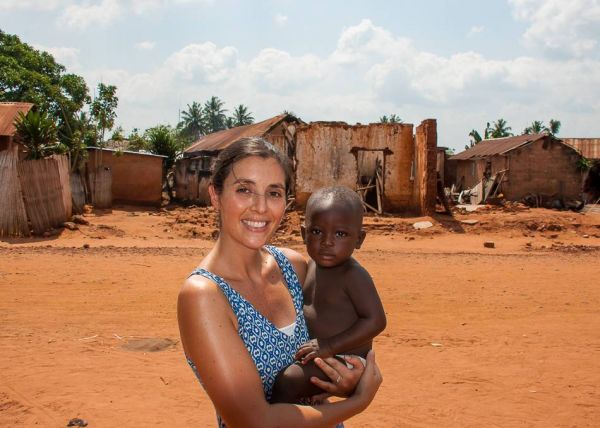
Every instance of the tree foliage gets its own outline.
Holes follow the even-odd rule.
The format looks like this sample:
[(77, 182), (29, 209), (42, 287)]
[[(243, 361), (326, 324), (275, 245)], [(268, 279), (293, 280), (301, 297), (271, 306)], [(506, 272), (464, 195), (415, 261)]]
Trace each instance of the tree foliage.
[(98, 94), (90, 105), (90, 114), (92, 119), (94, 120), (97, 132), (97, 142), (100, 147), (104, 144), (104, 139), (105, 131), (110, 131), (114, 126), (116, 115), (116, 109), (118, 105), (118, 98), (116, 95), (117, 88), (113, 85), (106, 85), (102, 83), (99, 83), (98, 88)]
[(562, 123), (558, 120), (550, 119), (549, 126), (544, 125), (543, 121), (534, 120), (529, 126), (524, 129), (523, 134), (532, 134), (545, 132), (550, 135), (554, 135), (558, 134)]
[(187, 139), (191, 142), (195, 141), (206, 133), (206, 126), (203, 108), (199, 102), (195, 101), (187, 105), (187, 110), (184, 110), (181, 114), (181, 120), (178, 126), (183, 137)]
[(213, 133), (227, 128), (227, 117), (225, 113), (227, 111), (224, 107), (224, 103), (219, 97), (213, 96), (204, 104), (204, 110), (206, 129), (206, 133)]
[(26, 114), (20, 111), (15, 121), (16, 135), (16, 140), (25, 145), (28, 151), (27, 159), (41, 159), (52, 154), (56, 153), (59, 148), (57, 144), (57, 129), (53, 120), (46, 112), (31, 110)]
[(382, 123), (402, 123), (403, 121), (399, 116), (395, 114), (391, 114), (389, 117), (386, 115), (384, 115), (379, 118), (379, 122)]
[(243, 104), (240, 104), (234, 109), (233, 114), (229, 119), (231, 120), (230, 122), (231, 126), (229, 127), (234, 127), (246, 125), (254, 123), (254, 118), (248, 107)]
[(35, 104), (41, 111), (45, 111), (60, 127), (79, 111), (89, 102), (88, 89), (83, 77), (67, 73), (64, 66), (56, 62), (50, 53), (37, 50), (20, 40), (17, 36), (7, 34), (0, 30), (0, 101), (21, 102), (30, 102)]

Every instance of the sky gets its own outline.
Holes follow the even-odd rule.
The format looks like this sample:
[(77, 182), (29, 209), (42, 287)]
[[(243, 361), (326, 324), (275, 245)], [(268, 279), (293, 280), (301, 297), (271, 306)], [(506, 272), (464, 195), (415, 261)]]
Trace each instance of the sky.
[(116, 85), (119, 102), (117, 123), (128, 133), (134, 128), (142, 130), (160, 124), (176, 125), (181, 111), (194, 101), (203, 103), (214, 94), (223, 100), (230, 112), (239, 104), (247, 105), (257, 122), (289, 110), (305, 121), (342, 121), (352, 124), (377, 122), (382, 115), (396, 114), (406, 123), (417, 125), (426, 118), (437, 119), (439, 145), (462, 151), (473, 128), (482, 133), (487, 123), (503, 118), (517, 135), (534, 120), (561, 120), (561, 137), (600, 137), (600, 0), (422, 0), (418, 1), (348, 0), (344, 1), (282, 0), (0, 0), (0, 29), (41, 50), (49, 51), (69, 72), (84, 76), (92, 95), (99, 82)]

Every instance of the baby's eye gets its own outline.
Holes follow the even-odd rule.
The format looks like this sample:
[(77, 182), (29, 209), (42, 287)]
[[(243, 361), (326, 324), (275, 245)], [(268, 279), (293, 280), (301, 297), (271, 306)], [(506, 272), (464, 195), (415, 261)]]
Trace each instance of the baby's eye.
[(318, 229), (312, 229), (311, 232), (311, 234), (316, 235), (320, 235), (321, 233), (322, 232)]
[(337, 231), (336, 233), (336, 237), (347, 237), (348, 235), (348, 233), (343, 231)]

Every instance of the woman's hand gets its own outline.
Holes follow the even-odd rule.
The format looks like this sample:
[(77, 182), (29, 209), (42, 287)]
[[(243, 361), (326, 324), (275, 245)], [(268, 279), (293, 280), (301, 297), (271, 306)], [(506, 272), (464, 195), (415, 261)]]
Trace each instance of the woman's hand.
[[(341, 397), (346, 397), (352, 394), (358, 384), (365, 369), (361, 359), (355, 356), (344, 356), (345, 362), (333, 357), (323, 359), (315, 357), (314, 362), (326, 375), (330, 379), (330, 383), (315, 377), (311, 377), (311, 382), (329, 394)], [(347, 367), (346, 362), (350, 364), (352, 368)]]
[(365, 408), (373, 399), (383, 380), (381, 373), (375, 361), (374, 351), (372, 350), (367, 354), (366, 367), (359, 358), (355, 356), (344, 356), (345, 360), (354, 368), (348, 368), (345, 364), (334, 358), (321, 359), (317, 357), (314, 361), (319, 367), (333, 382), (329, 382), (323, 381), (315, 377), (311, 378), (311, 382), (324, 390), (325, 392), (316, 396), (312, 397), (313, 402), (317, 402), (326, 398), (331, 395), (342, 396), (346, 396), (351, 395), (362, 401)]
[(375, 362), (375, 355), (373, 350), (370, 350), (366, 359), (367, 363), (363, 374), (361, 377), (359, 382), (353, 395), (358, 398), (364, 400), (365, 407), (372, 401), (383, 380), (383, 378), (379, 369)]

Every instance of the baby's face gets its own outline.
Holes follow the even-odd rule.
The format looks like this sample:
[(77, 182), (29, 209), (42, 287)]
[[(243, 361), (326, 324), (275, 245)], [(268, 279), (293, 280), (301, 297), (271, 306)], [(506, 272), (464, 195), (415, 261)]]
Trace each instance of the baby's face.
[(361, 221), (359, 216), (344, 208), (331, 205), (327, 207), (321, 207), (314, 209), (306, 220), (305, 229), (303, 235), (309, 256), (321, 267), (336, 267), (349, 259), (355, 249), (360, 247), (364, 239), (364, 232), (361, 228)]

